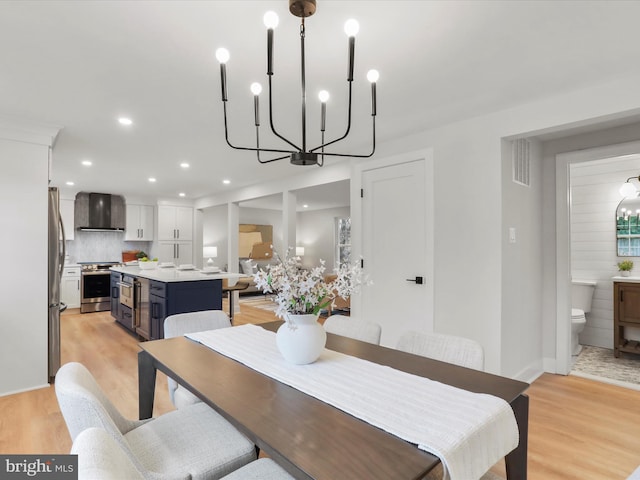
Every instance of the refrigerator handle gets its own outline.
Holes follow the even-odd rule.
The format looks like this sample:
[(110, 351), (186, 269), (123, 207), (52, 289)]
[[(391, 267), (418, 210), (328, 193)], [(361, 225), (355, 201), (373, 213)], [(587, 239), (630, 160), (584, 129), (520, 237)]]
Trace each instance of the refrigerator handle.
[(61, 215), (59, 215), (59, 219), (60, 229), (62, 236), (62, 247), (59, 261), (60, 277), (61, 280), (64, 267), (65, 260), (66, 254), (66, 238), (64, 226)]

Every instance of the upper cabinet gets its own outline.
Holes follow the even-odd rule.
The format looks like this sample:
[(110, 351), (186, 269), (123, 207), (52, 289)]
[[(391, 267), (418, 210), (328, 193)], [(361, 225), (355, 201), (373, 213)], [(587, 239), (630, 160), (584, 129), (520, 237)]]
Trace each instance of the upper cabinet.
[(75, 231), (74, 226), (74, 199), (60, 199), (59, 207), (62, 220), (64, 228), (65, 236), (65, 240), (74, 240), (74, 235)]
[(193, 208), (189, 207), (173, 206), (158, 206), (158, 240), (193, 240)]
[(154, 241), (154, 207), (149, 205), (126, 204), (126, 220), (125, 241)]

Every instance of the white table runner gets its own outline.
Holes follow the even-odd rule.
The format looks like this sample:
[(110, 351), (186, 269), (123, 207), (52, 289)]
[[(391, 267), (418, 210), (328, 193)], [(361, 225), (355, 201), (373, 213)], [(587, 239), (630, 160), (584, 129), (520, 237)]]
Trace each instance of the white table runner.
[(236, 327), (188, 334), (186, 336), (257, 371), (299, 390), (407, 441), (417, 444), (419, 448), (439, 457), (443, 464), (446, 478), (454, 480), (467, 480), (478, 479), (493, 465), (518, 445), (518, 429), (514, 414), (508, 403), (498, 397), (470, 392), (358, 358), (326, 349), (316, 363), (300, 366), (287, 363), (278, 351), (274, 333), (255, 325), (244, 325)]

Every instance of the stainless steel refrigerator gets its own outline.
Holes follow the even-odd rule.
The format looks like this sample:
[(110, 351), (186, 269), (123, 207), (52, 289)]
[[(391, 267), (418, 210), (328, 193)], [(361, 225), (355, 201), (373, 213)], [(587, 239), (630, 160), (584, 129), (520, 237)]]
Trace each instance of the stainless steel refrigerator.
[(48, 372), (50, 381), (53, 381), (61, 363), (60, 356), (60, 313), (67, 307), (60, 301), (61, 279), (64, 265), (65, 251), (65, 238), (63, 225), (59, 207), (59, 188), (49, 187), (48, 225), (48, 341)]

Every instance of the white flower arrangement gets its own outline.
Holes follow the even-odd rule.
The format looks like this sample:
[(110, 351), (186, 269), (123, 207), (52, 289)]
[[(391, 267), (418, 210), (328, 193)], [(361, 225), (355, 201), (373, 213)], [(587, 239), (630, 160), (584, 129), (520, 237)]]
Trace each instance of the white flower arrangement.
[(318, 314), (320, 310), (332, 303), (337, 296), (347, 299), (352, 294), (358, 292), (361, 286), (371, 283), (363, 277), (363, 272), (358, 264), (344, 264), (334, 272), (338, 276), (334, 281), (327, 283), (324, 276), (325, 268), (325, 261), (321, 259), (320, 265), (308, 270), (300, 267), (300, 257), (290, 255), (290, 248), (284, 263), (274, 251), (274, 258), (280, 260), (277, 264), (267, 265), (266, 271), (261, 269), (253, 275), (256, 287), (266, 294), (272, 293), (276, 295), (274, 299), (278, 306), (275, 314), (280, 318), (287, 320), (287, 314)]

